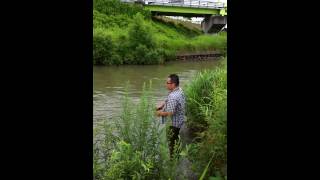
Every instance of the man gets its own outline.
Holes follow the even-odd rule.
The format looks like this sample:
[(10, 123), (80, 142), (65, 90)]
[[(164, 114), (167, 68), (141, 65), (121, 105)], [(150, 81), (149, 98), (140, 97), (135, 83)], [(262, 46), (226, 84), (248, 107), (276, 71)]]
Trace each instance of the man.
[(168, 95), (164, 103), (163, 101), (158, 107), (157, 105), (157, 110), (156, 115), (158, 116), (162, 116), (165, 120), (170, 119), (172, 120), (170, 127), (169, 125), (168, 134), (170, 157), (172, 158), (174, 150), (174, 146), (176, 142), (178, 139), (179, 132), (184, 122), (185, 108), (185, 98), (184, 94), (182, 90), (179, 86), (179, 77), (175, 74), (170, 74), (167, 79), (166, 86), (169, 91)]

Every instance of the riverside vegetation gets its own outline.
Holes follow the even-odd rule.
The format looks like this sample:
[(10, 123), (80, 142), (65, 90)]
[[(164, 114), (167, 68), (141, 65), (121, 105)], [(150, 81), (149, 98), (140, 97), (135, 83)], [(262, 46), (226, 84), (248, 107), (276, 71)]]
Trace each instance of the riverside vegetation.
[(161, 64), (167, 61), (175, 60), (176, 55), (182, 52), (217, 51), (226, 53), (227, 36), (225, 32), (214, 35), (205, 35), (197, 28), (190, 26), (187, 27), (178, 21), (167, 21), (162, 18), (152, 17), (150, 11), (144, 10), (142, 6), (137, 4), (122, 3), (118, 0), (94, 0), (93, 5), (93, 65), (102, 65), (143, 64)]

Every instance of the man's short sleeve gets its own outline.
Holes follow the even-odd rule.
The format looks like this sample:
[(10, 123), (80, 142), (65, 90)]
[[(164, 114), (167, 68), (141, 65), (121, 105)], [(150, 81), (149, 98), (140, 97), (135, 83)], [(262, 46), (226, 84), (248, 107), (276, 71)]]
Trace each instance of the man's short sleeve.
[(166, 112), (169, 112), (174, 113), (175, 112), (176, 104), (177, 106), (177, 101), (171, 97), (168, 97), (167, 101), (167, 105)]

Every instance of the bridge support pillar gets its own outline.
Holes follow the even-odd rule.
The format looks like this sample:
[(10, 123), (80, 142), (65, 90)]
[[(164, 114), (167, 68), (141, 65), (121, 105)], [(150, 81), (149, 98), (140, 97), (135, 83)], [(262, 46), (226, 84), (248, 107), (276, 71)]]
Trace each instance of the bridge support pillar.
[(227, 16), (206, 16), (202, 22), (201, 23), (202, 30), (206, 33), (213, 33), (217, 32), (227, 24)]

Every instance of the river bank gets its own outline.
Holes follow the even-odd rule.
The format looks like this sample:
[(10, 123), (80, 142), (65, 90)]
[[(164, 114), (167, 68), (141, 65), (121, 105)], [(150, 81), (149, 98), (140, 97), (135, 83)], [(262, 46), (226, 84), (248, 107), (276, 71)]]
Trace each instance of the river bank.
[(227, 36), (225, 32), (214, 35), (205, 35), (200, 30), (189, 25), (185, 25), (178, 20), (170, 21), (161, 18), (151, 17), (150, 12), (145, 10), (140, 6), (132, 4), (127, 4), (121, 3), (117, 0), (94, 0), (93, 23), (93, 54), (94, 60), (93, 64), (98, 65), (111, 65), (134, 64), (142, 65), (149, 64), (163, 64), (167, 62), (176, 60), (177, 56), (180, 52), (188, 52), (190, 53), (200, 51), (219, 51), (226, 54), (226, 44)]

